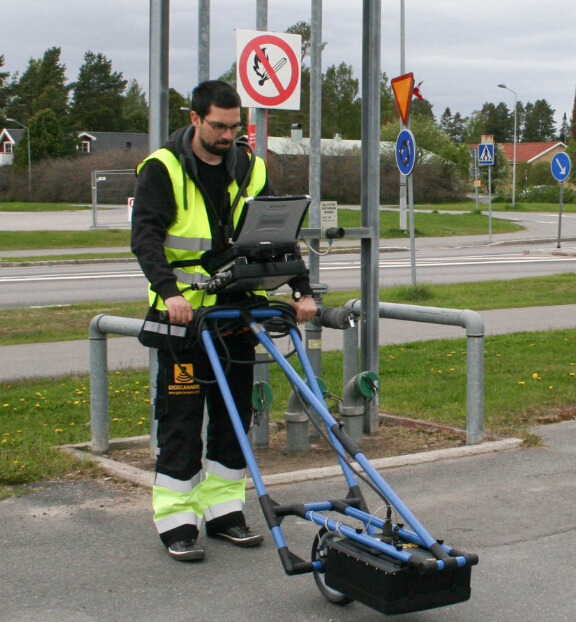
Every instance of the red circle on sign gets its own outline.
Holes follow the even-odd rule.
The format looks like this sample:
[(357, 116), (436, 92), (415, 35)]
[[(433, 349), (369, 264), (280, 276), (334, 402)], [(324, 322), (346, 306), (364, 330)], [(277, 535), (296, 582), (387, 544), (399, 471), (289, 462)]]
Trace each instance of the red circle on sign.
[[(286, 101), (294, 92), (298, 83), (299, 73), (299, 67), (297, 58), (289, 44), (281, 38), (271, 35), (262, 35), (250, 41), (246, 46), (242, 52), (239, 63), (239, 71), (242, 84), (249, 96), (255, 101), (264, 106), (276, 106)], [(270, 97), (263, 95), (254, 89), (251, 84), (247, 74), (247, 67), (249, 60), (249, 55), (253, 52), (257, 54), (262, 62), (279, 92), (277, 96)], [(271, 44), (280, 47), (287, 55), (292, 71), (292, 76), (290, 82), (284, 89), (275, 76), (273, 69), (268, 61), (263, 55), (259, 56), (260, 46), (265, 44)]]

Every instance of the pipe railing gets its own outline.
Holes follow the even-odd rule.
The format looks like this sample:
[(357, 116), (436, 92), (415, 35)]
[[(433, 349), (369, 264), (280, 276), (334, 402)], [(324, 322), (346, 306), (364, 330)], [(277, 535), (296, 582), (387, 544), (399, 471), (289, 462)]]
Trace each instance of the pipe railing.
[[(379, 307), (379, 317), (382, 318), (447, 325), (459, 326), (466, 329), (467, 343), (467, 385), (466, 428), (467, 444), (477, 444), (483, 440), (484, 430), (484, 340), (485, 332), (483, 320), (479, 313), (474, 311), (380, 302)], [(358, 330), (352, 328), (344, 331), (343, 361), (344, 377), (344, 386), (358, 371)], [(359, 299), (347, 301), (346, 306), (358, 317), (361, 313), (361, 304)]]

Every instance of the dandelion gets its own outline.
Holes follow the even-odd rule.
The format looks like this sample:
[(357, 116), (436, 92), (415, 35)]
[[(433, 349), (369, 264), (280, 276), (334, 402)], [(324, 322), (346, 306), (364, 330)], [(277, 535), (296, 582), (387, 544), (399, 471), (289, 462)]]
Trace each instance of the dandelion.
[(139, 391), (134, 391), (134, 394), (139, 394)]
[(116, 418), (111, 419), (114, 421), (118, 421), (118, 418), (114, 417)]
[(451, 352), (450, 354), (447, 354), (447, 357), (452, 357), (452, 356)]
[(442, 374), (443, 373), (442, 370), (438, 370), (438, 374)]
[(17, 430), (17, 433), (21, 433), (22, 431), (21, 430)]
[(119, 391), (117, 390), (115, 390), (115, 394), (119, 394)]
[(141, 383), (139, 381), (135, 381), (135, 384), (138, 385)]
[(149, 403), (150, 403), (150, 400), (146, 398), (142, 398), (144, 402)]
[(538, 374), (537, 373), (533, 373), (532, 375), (533, 379), (537, 379), (538, 378)]
[(23, 402), (26, 400), (24, 398), (20, 398), (20, 401)]
[(450, 368), (451, 373), (452, 372), (456, 370), (454, 368)]
[(4, 404), (3, 403), (3, 407), (5, 407), (5, 408), (10, 406), (10, 404), (8, 403)]
[(40, 404), (36, 403), (35, 406), (36, 408), (40, 408)]
[(21, 465), (20, 467), (21, 469), (25, 469), (27, 467), (25, 465)]
[(73, 404), (75, 405), (79, 404), (79, 401), (74, 401)]
[(7, 443), (7, 439), (4, 439), (0, 442), (3, 443)]
[(120, 372), (118, 371), (115, 372), (116, 375), (120, 375)]
[(570, 376), (575, 376), (575, 373), (570, 373)]
[(54, 431), (55, 433), (59, 433), (63, 432), (63, 430), (58, 428), (57, 427)]
[(549, 390), (553, 390), (554, 388), (554, 386), (549, 386), (549, 388), (548, 386)]
[(499, 354), (495, 355), (498, 357), (501, 357), (501, 355)]
[(41, 397), (41, 393), (40, 392), (36, 392), (36, 396)]
[(13, 461), (14, 466), (15, 465), (20, 463), (18, 462), (20, 461), (17, 460)]
[(524, 381), (521, 381), (517, 383), (522, 386), (526, 384), (525, 383)]
[[(140, 421), (136, 424), (141, 425), (143, 425), (143, 423), (144, 422)], [(4, 440), (3, 442), (5, 442)]]
[(76, 423), (72, 422), (71, 421), (70, 426), (74, 426), (75, 424)]
[(4, 433), (4, 436), (8, 436), (11, 434), (7, 433)]

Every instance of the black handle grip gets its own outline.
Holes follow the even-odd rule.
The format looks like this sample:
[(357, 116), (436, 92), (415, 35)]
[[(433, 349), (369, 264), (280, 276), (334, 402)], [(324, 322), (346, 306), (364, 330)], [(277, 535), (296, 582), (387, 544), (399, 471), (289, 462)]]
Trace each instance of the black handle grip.
[(350, 320), (354, 318), (354, 313), (350, 310), (345, 308), (322, 308), (317, 311), (317, 316), (321, 325), (324, 327), (342, 330), (349, 328), (352, 324)]

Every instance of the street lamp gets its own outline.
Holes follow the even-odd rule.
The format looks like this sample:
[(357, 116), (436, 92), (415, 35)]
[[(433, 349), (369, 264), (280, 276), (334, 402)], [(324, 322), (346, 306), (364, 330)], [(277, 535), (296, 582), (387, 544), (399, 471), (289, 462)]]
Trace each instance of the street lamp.
[(15, 123), (26, 129), (27, 133), (28, 143), (28, 161), (29, 183), (29, 196), (32, 192), (32, 175), (31, 160), (30, 137), (30, 131), (28, 127), (12, 118), (7, 118), (6, 121)]
[(516, 92), (509, 88), (504, 84), (498, 84), (497, 86), (513, 93), (515, 97), (514, 118), (514, 133), (513, 156), (513, 181), (512, 202), (512, 206), (515, 207), (515, 197), (516, 175), (516, 154), (517, 132), (517, 96)]

